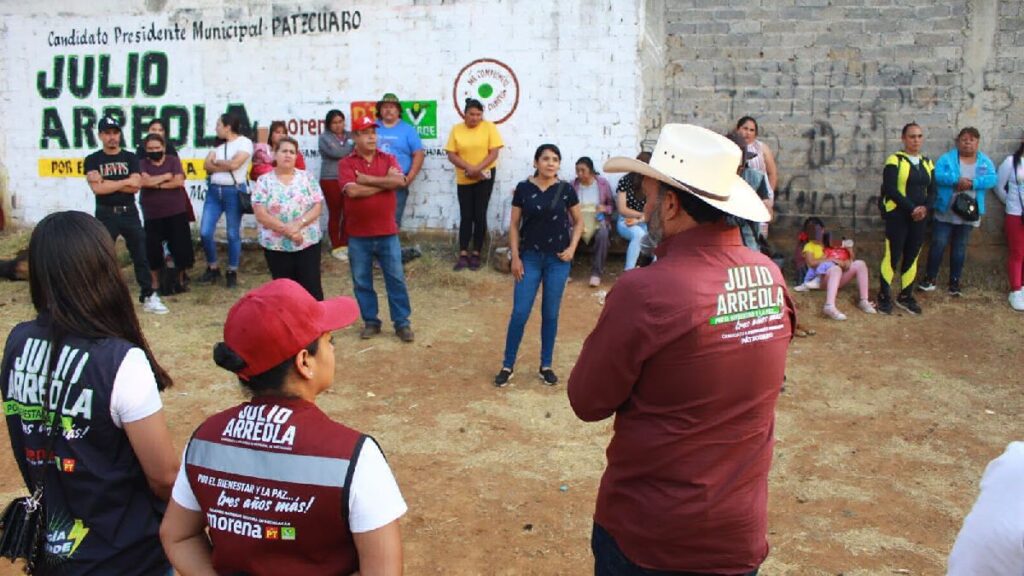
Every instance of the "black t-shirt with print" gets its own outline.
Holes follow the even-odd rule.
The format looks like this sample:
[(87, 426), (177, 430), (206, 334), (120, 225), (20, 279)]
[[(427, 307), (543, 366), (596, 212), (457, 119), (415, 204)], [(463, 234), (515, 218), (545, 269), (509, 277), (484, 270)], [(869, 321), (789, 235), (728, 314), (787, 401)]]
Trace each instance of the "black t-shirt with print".
[(560, 180), (543, 191), (527, 179), (517, 184), (511, 204), (521, 209), (520, 243), (520, 251), (531, 250), (544, 253), (558, 253), (563, 251), (570, 245), (572, 224), (568, 212), (569, 208), (579, 203), (578, 197), (572, 186)]
[[(87, 173), (94, 170), (98, 171), (104, 180), (111, 180), (116, 181), (128, 179), (132, 173), (140, 173), (138, 157), (134, 154), (123, 149), (113, 155), (108, 154), (101, 149), (87, 156), (84, 162), (84, 168)], [(135, 201), (135, 194), (118, 192), (116, 193), (96, 196), (96, 205), (115, 206), (133, 205)]]
[(646, 199), (641, 189), (642, 177), (637, 173), (628, 173), (618, 181), (616, 192), (626, 194), (626, 204), (628, 208), (640, 212), (644, 210)]

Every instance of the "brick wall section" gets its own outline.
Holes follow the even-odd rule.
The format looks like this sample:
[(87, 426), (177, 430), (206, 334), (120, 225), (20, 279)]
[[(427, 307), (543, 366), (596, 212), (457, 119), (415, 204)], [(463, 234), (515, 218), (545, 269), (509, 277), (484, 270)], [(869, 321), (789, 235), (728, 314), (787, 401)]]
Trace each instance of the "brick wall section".
[[(1024, 4), (1016, 0), (959, 0), (947, 2), (870, 0), (814, 0), (764, 1), (675, 0), (665, 3), (666, 90), (661, 100), (648, 90), (645, 106), (646, 129), (651, 138), (662, 121), (693, 122), (722, 130), (730, 129), (739, 117), (750, 114), (758, 119), (764, 140), (774, 150), (779, 163), (778, 232), (790, 235), (806, 215), (824, 215), (837, 226), (853, 231), (876, 230), (882, 225), (875, 204), (885, 157), (900, 148), (899, 132), (904, 123), (917, 120), (926, 130), (925, 153), (934, 159), (950, 148), (958, 128), (971, 124), (982, 130), (982, 148), (997, 164), (1019, 144), (1024, 128), (1024, 99), (1019, 95), (1024, 76)], [(990, 194), (990, 211), (978, 240), (1002, 242), (1002, 205)]]

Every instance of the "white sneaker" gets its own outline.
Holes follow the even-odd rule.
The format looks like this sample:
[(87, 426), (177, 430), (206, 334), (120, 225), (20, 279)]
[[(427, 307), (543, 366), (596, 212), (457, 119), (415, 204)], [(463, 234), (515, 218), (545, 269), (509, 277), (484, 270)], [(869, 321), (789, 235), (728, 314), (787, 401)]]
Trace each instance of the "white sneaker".
[(1010, 292), (1009, 297), (1009, 302), (1012, 308), (1017, 311), (1024, 311), (1024, 288), (1023, 288), (1014, 292)]
[(145, 312), (157, 314), (166, 314), (170, 311), (162, 302), (158, 294), (155, 292), (148, 297), (144, 301), (143, 309)]
[(843, 321), (847, 319), (846, 315), (841, 312), (834, 306), (829, 306), (827, 305), (823, 307), (822, 311), (824, 315), (834, 320)]
[(601, 280), (599, 276), (593, 275), (590, 278), (589, 282), (589, 286), (592, 287), (598, 287), (600, 284)]
[(861, 299), (858, 304), (858, 308), (863, 312), (867, 314), (876, 314), (877, 312), (875, 308), (870, 301), (866, 299)]
[(820, 277), (814, 277), (812, 279), (794, 287), (794, 290), (798, 292), (806, 292), (812, 290), (816, 290), (820, 288)]
[(331, 256), (338, 260), (346, 263), (349, 259), (347, 246), (343, 246), (332, 249)]

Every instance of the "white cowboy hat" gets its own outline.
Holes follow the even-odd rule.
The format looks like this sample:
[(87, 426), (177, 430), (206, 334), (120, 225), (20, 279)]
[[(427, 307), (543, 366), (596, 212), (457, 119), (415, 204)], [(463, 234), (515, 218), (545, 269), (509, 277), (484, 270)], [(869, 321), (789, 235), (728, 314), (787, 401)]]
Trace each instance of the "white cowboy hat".
[(634, 172), (653, 178), (694, 195), (706, 203), (727, 213), (755, 222), (766, 222), (770, 220), (769, 211), (756, 193), (737, 172), (741, 159), (742, 152), (736, 143), (721, 135), (702, 127), (686, 124), (667, 124), (662, 128), (649, 163), (626, 157), (614, 157), (605, 162), (604, 171), (609, 173), (624, 172)]

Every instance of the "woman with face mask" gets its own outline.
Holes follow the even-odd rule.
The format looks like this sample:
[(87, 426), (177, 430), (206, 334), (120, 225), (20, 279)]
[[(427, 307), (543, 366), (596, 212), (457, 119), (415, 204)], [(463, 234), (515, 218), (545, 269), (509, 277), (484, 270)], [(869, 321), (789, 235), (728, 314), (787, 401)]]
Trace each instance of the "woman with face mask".
[(144, 311), (163, 315), (169, 311), (161, 301), (157, 292), (159, 287), (160, 273), (165, 264), (163, 245), (165, 241), (179, 274), (177, 285), (187, 290), (186, 272), (194, 264), (194, 254), (189, 221), (191, 207), (186, 196), (181, 193), (185, 177), (179, 157), (166, 154), (165, 141), (161, 134), (149, 133), (144, 140), (145, 156), (140, 159), (140, 167), (142, 182), (140, 201), (142, 207), (146, 242), (147, 259), (150, 266), (153, 294), (144, 301)]

